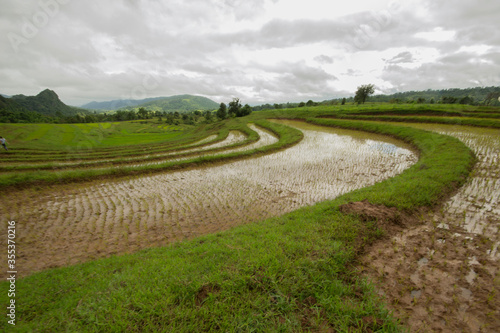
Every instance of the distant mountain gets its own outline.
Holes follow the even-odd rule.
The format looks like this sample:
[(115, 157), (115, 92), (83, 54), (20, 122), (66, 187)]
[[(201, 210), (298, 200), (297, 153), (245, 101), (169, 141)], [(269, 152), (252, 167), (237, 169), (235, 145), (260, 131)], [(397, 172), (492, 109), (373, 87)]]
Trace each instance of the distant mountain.
[(10, 98), (3, 97), (5, 96), (1, 94), (0, 99), (0, 110), (6, 110), (14, 112), (25, 112), (29, 111), (27, 109), (20, 105)]
[(92, 102), (81, 106), (87, 109), (104, 110), (114, 110), (119, 109), (134, 110), (142, 107), (150, 111), (181, 112), (186, 112), (196, 110), (213, 110), (218, 108), (219, 104), (205, 97), (190, 95), (175, 95), (177, 96), (151, 98), (140, 100), (116, 100), (104, 102)]
[(47, 89), (35, 96), (15, 95), (8, 99), (25, 109), (37, 112), (43, 115), (50, 116), (72, 116), (78, 114), (85, 114), (89, 112), (86, 110), (66, 105), (62, 102), (54, 91)]
[(155, 100), (162, 99), (166, 97), (157, 97), (155, 98), (149, 98), (140, 100), (124, 99), (108, 101), (100, 102), (94, 101), (81, 106), (82, 108), (95, 110), (115, 110), (127, 107), (133, 107), (145, 103)]
[(47, 122), (47, 117), (37, 112), (31, 111), (18, 104), (14, 100), (10, 98), (5, 98), (2, 94), (0, 97), (0, 123), (24, 123)]
[(0, 94), (0, 95), (5, 98), (9, 98), (12, 97), (4, 94)]

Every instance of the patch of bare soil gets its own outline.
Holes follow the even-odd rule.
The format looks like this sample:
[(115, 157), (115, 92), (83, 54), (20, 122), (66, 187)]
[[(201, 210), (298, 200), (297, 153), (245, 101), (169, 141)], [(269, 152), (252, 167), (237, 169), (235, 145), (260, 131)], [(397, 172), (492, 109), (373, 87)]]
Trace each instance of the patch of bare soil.
[(376, 220), (379, 226), (387, 231), (388, 237), (372, 246), (360, 258), (358, 268), (361, 274), (369, 278), (375, 285), (381, 297), (397, 318), (413, 332), (500, 332), (500, 296), (498, 291), (500, 286), (499, 265), (487, 252), (492, 246), (491, 241), (483, 236), (475, 234), (467, 233), (464, 229), (447, 224), (433, 222), (432, 214), (428, 214), (416, 225), (417, 217), (402, 216), (393, 209), (371, 204), (365, 201), (343, 205), (342, 210), (347, 213), (358, 214), (366, 220)]
[(339, 210), (344, 213), (357, 215), (364, 221), (377, 221), (377, 225), (390, 233), (402, 230), (404, 228), (416, 222), (414, 217), (399, 211), (394, 207), (390, 208), (382, 205), (376, 205), (365, 200), (358, 202), (353, 202), (339, 206)]
[(202, 306), (204, 301), (211, 295), (215, 295), (219, 293), (221, 289), (219, 285), (215, 284), (206, 284), (201, 287), (198, 291), (196, 295), (195, 301), (197, 306)]

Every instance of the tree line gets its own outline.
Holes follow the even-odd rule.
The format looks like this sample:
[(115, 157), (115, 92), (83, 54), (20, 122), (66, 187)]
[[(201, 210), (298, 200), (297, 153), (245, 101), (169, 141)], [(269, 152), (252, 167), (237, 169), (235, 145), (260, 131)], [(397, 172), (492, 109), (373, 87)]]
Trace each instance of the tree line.
[(43, 115), (37, 112), (24, 110), (17, 110), (10, 108), (0, 108), (0, 123), (90, 123), (140, 120), (144, 120), (156, 118), (160, 121), (165, 121), (165, 123), (174, 125), (183, 124), (194, 125), (200, 122), (210, 123), (219, 120), (223, 120), (227, 118), (247, 116), (252, 113), (252, 109), (248, 104), (242, 105), (239, 98), (235, 98), (227, 104), (221, 103), (218, 110), (197, 110), (189, 112), (184, 112), (150, 111), (143, 107), (136, 110), (118, 110), (114, 112), (104, 113), (100, 113), (78, 114), (66, 116), (57, 111), (55, 116)]
[(232, 117), (241, 117), (249, 115), (252, 113), (252, 108), (248, 104), (242, 105), (239, 98), (234, 98), (230, 103), (229, 101), (228, 107), (225, 103), (221, 103), (216, 113), (217, 118), (221, 119), (221, 120)]

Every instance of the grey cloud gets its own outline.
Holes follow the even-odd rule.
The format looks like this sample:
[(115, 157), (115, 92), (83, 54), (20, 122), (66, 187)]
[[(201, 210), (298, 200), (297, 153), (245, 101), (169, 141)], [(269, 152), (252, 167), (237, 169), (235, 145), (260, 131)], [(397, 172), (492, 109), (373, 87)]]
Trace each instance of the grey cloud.
[(387, 60), (386, 59), (386, 63), (392, 64), (407, 63), (411, 63), (414, 61), (412, 53), (411, 53), (407, 51), (400, 53), (391, 59)]
[(333, 57), (331, 57), (324, 55), (320, 55), (316, 57), (315, 56), (314, 60), (320, 63), (327, 64), (333, 64), (334, 62), (334, 61)]
[(498, 14), (500, 11), (500, 3), (497, 1), (483, 1), (453, 0), (449, 1), (439, 0), (426, 0), (422, 2), (428, 7), (429, 14), (434, 22), (438, 22), (447, 28), (458, 28), (466, 26), (481, 24), (494, 25), (498, 25)]
[(230, 14), (234, 15), (234, 17), (240, 20), (252, 18), (258, 16), (259, 12), (258, 8), (262, 8), (266, 1), (264, 0), (256, 0), (252, 1), (244, 0), (223, 0), (223, 4), (220, 8), (224, 10), (227, 14), (228, 9), (230, 10)]
[(297, 63), (282, 63), (275, 66), (260, 66), (261, 69), (267, 73), (274, 73), (274, 77), (270, 79), (268, 78), (258, 78), (253, 83), (253, 90), (258, 93), (257, 102), (263, 102), (269, 100), (284, 102), (291, 101), (298, 101), (305, 98), (309, 99), (314, 98), (318, 100), (332, 97), (332, 88), (328, 85), (329, 81), (336, 81), (336, 77), (326, 72), (320, 68), (312, 67), (305, 64), (305, 62), (299, 62)]
[(361, 14), (347, 16), (342, 19), (332, 20), (321, 20), (305, 19), (292, 21), (279, 19), (275, 19), (265, 24), (261, 29), (253, 31), (246, 31), (229, 34), (213, 36), (213, 40), (219, 40), (221, 44), (228, 45), (244, 45), (251, 49), (256, 49), (274, 47), (279, 48), (311, 44), (319, 42), (326, 42), (345, 46), (352, 43), (359, 23), (369, 18), (369, 13), (359, 13)]
[(269, 73), (273, 73), (287, 75), (291, 75), (298, 80), (304, 81), (317, 82), (319, 81), (322, 82), (330, 80), (338, 80), (335, 76), (327, 72), (321, 68), (309, 66), (303, 60), (298, 62), (282, 62), (278, 64), (270, 66), (268, 65), (261, 65), (257, 63), (253, 63), (252, 66), (253, 67)]
[(428, 7), (429, 15), (428, 20), (433, 23), (435, 27), (442, 27), (447, 30), (456, 31), (456, 35), (457, 43), (464, 45), (477, 45), (482, 44), (499, 46), (500, 42), (499, 20), (500, 6), (500, 1), (472, 1), (462, 0), (442, 1), (427, 0), (422, 3)]
[(483, 62), (479, 59), (499, 58), (499, 53), (493, 53), (483, 57), (478, 57), (470, 52), (461, 52), (441, 57), (437, 62), (425, 64), (417, 68), (411, 69), (406, 68), (396, 65), (385, 66), (382, 79), (392, 84), (399, 91), (410, 90), (440, 89), (451, 88), (463, 88), (475, 86), (490, 86), (497, 85), (500, 81), (500, 63)]
[(345, 75), (350, 76), (356, 77), (354, 76), (359, 76), (363, 75), (363, 73), (359, 71), (355, 70), (354, 70), (350, 68), (350, 69), (347, 70), (347, 72), (341, 74)]
[[(500, 3), (496, 1), (469, 2), (464, 0), (411, 2), (429, 11), (424, 18), (405, 2), (398, 6), (388, 6), (377, 12), (361, 12), (332, 19), (318, 20), (312, 17), (295, 20), (281, 20), (279, 14), (262, 26), (256, 24), (254, 29), (220, 32), (219, 22), (248, 22), (264, 14), (262, 10), (270, 0), (217, 0), (167, 1), (128, 0), (106, 1), (91, 0), (86, 1), (69, 1), (32, 37), (15, 52), (12, 47), (3, 48), (0, 58), (0, 92), (9, 94), (20, 93), (33, 94), (44, 88), (54, 88), (62, 98), (85, 102), (94, 99), (112, 99), (141, 90), (142, 81), (151, 73), (157, 76), (160, 83), (145, 90), (148, 96), (188, 93), (201, 94), (216, 98), (239, 95), (244, 98), (261, 102), (331, 96), (329, 84), (338, 79), (320, 66), (335, 63), (333, 59), (349, 58), (353, 53), (374, 52), (396, 48), (409, 49), (423, 47), (436, 49), (441, 55), (437, 62), (410, 69), (404, 68), (398, 64), (417, 62), (409, 51), (402, 52), (387, 61), (381, 78), (401, 89), (436, 88), (462, 85), (467, 86), (474, 80), (488, 84), (498, 84), (498, 73), (500, 34), (497, 23)], [(308, 47), (313, 44), (337, 50), (338, 54), (313, 54), (315, 67), (304, 62), (286, 60), (274, 65), (262, 65), (258, 59), (244, 64), (240, 57), (241, 53), (259, 50)], [(8, 32), (20, 33), (25, 20), (30, 20), (40, 9), (39, 0), (10, 1), (2, 6), (0, 14), (0, 31), (3, 44), (9, 46)], [(456, 31), (456, 39), (445, 42), (434, 42), (415, 37), (415, 33), (432, 31), (436, 27)], [(461, 46), (487, 45), (493, 48), (482, 56), (472, 52), (458, 52)], [(354, 63), (344, 75), (354, 78), (361, 74)], [(253, 91), (254, 95), (245, 96), (237, 91)], [(112, 71), (105, 66), (115, 67)]]

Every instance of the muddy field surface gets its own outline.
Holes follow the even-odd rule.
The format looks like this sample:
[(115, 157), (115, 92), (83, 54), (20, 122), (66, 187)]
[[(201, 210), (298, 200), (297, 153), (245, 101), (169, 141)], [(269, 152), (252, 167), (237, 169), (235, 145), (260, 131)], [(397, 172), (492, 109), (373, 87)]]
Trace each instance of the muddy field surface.
[(359, 269), (376, 284), (379, 293), (402, 323), (410, 327), (410, 332), (500, 332), (500, 280), (499, 273), (500, 177), (500, 130), (447, 125), (415, 124), (404, 124), (410, 126), (430, 130), (459, 138), (475, 152), (478, 161), (468, 182), (440, 208), (409, 221), (405, 227), (392, 226), (389, 234), (394, 235), (368, 249), (361, 259)]
[(417, 157), (409, 148), (398, 142), (385, 137), (359, 132), (325, 128), (299, 122), (283, 121), (282, 123), (298, 128), (304, 132), (304, 139), (298, 144), (286, 150), (261, 157), (207, 168), (188, 170), (132, 179), (82, 185), (60, 186), (44, 190), (35, 190), (6, 194), (2, 201), (10, 204), (1, 206), (0, 220), (16, 220), (19, 275), (24, 276), (44, 269), (73, 264), (111, 255), (136, 251), (227, 229), (234, 226), (289, 212), (300, 207), (313, 204), (394, 176), (416, 162)]

